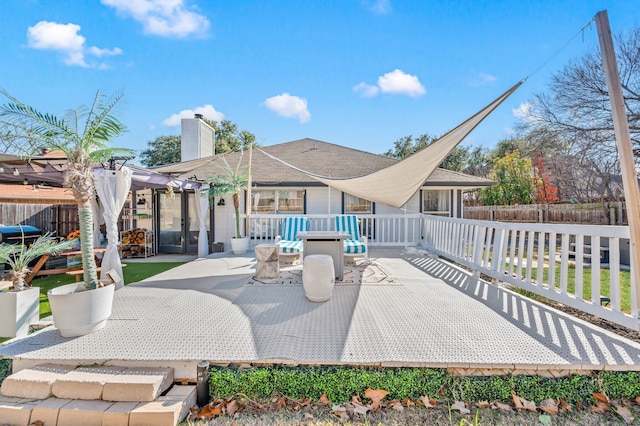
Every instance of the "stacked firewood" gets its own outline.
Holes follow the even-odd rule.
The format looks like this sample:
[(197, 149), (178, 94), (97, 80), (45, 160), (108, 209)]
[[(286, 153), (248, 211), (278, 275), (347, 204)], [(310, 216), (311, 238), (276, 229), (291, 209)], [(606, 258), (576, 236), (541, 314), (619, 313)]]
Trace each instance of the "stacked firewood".
[(135, 228), (121, 233), (121, 257), (145, 257), (145, 248), (147, 228)]

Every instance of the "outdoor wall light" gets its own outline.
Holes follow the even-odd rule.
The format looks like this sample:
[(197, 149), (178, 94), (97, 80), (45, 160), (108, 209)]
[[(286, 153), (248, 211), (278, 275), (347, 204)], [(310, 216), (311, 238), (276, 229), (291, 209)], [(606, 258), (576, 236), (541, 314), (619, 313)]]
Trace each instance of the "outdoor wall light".
[(4, 173), (4, 168), (0, 166), (0, 173)]
[(219, 202), (216, 204), (219, 206), (225, 206), (225, 202), (224, 198), (220, 198)]
[(28, 185), (29, 183), (27, 178), (24, 178), (23, 183), (23, 185)]
[(18, 169), (16, 168), (14, 168), (13, 175), (15, 176), (19, 176), (20, 173)]

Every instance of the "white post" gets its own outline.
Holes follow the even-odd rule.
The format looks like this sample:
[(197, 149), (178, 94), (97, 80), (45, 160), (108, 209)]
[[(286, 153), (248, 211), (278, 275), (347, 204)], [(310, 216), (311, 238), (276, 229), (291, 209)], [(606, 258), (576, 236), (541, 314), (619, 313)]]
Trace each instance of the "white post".
[(246, 197), (245, 204), (246, 217), (245, 224), (245, 237), (250, 237), (250, 232), (249, 234), (250, 226), (250, 219), (252, 195), (251, 196), (252, 182), (251, 172), (252, 158), (252, 144), (250, 144), (249, 148), (248, 173), (248, 177)]
[[(637, 248), (640, 241), (640, 195), (633, 157), (633, 154), (626, 112), (609, 23), (607, 11), (603, 10), (596, 14), (596, 24), (608, 90), (612, 107), (613, 121), (618, 151), (620, 159), (625, 199), (627, 207), (630, 236), (630, 259), (632, 275), (632, 293), (635, 297), (631, 304), (637, 310), (631, 314), (637, 315), (640, 308), (640, 253)], [(640, 322), (638, 328), (640, 332)]]

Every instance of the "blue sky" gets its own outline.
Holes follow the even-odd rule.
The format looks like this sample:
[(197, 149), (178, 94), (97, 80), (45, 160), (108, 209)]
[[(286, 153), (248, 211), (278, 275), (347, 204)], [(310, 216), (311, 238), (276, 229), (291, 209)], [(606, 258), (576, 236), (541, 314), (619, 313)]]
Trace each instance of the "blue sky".
[[(3, 0), (0, 12), (0, 86), (26, 103), (55, 114), (91, 102), (97, 89), (108, 94), (121, 89), (126, 95), (120, 117), (129, 131), (112, 144), (142, 150), (157, 136), (180, 133), (178, 115), (192, 116), (194, 111), (213, 119), (227, 118), (255, 134), (260, 143), (267, 145), (308, 137), (381, 154), (402, 136), (426, 133), (440, 135), (453, 128), (519, 80), (532, 74), (601, 10), (607, 9), (614, 34), (639, 25), (640, 5), (636, 0), (482, 1), (317, 0), (251, 1), (172, 0)], [(509, 136), (516, 119), (514, 112), (545, 87), (551, 74), (598, 45), (595, 23), (551, 60), (469, 136), (463, 144), (491, 147), (499, 140)]]

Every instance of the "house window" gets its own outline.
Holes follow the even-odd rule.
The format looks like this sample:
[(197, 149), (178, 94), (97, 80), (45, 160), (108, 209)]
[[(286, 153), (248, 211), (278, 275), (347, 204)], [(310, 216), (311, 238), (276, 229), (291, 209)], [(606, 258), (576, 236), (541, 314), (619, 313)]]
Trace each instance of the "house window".
[(280, 213), (287, 214), (300, 214), (304, 213), (304, 190), (290, 190), (252, 190), (252, 212), (260, 214), (276, 214)]
[(373, 214), (373, 205), (371, 201), (349, 194), (344, 193), (344, 210), (345, 214)]
[(422, 213), (450, 217), (450, 190), (422, 190)]

